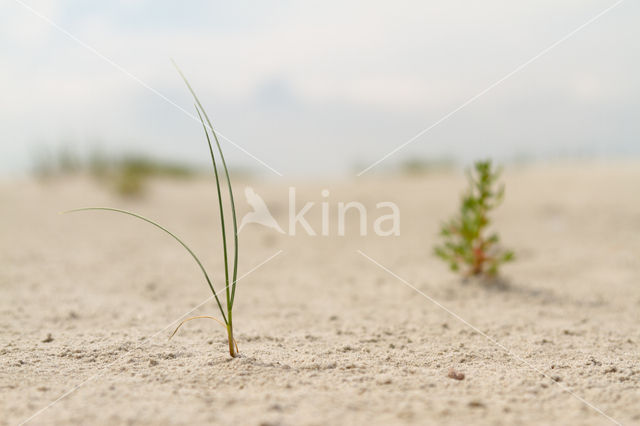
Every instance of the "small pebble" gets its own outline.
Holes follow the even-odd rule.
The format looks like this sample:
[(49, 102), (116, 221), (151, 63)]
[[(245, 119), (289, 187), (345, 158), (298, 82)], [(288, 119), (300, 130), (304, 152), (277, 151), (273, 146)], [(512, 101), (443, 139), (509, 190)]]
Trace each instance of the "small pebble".
[(451, 368), (448, 373), (447, 377), (457, 380), (462, 380), (465, 378), (465, 374), (456, 371), (452, 368)]

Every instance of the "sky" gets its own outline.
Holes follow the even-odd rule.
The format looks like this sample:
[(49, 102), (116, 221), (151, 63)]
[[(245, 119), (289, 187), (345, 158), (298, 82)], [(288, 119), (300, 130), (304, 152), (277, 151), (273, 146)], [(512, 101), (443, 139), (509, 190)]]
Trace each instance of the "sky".
[[(310, 1), (306, 2), (152, 1), (3, 0), (0, 6), (0, 176), (27, 172), (38, 154), (65, 146), (85, 153), (97, 148), (115, 153), (130, 152), (207, 165), (207, 150), (190, 96), (171, 62), (172, 57), (191, 80), (222, 138), (228, 163), (269, 176), (352, 175), (371, 165), (424, 130), (428, 131), (369, 170), (382, 170), (412, 158), (431, 160), (449, 158), (464, 163), (487, 156), (503, 161), (580, 156), (615, 158), (640, 155), (640, 3), (630, 0), (502, 1)], [(578, 31), (572, 32), (615, 4), (613, 8)]]

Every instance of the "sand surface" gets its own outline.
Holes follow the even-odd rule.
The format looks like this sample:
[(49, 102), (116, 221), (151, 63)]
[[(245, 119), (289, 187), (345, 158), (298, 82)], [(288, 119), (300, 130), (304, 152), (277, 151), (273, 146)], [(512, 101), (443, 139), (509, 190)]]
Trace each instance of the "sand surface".
[[(297, 184), (298, 201), (316, 201), (308, 220), (319, 231), (321, 190), (328, 187), (331, 214), (335, 214), (337, 201), (360, 201), (369, 208), (371, 229), (377, 201), (395, 201), (401, 209), (401, 237), (359, 236), (355, 214), (347, 223), (347, 237), (338, 237), (333, 218), (329, 236), (283, 235), (255, 224), (241, 232), (240, 276), (251, 272), (239, 282), (234, 318), (241, 358), (229, 358), (223, 328), (209, 319), (188, 322), (174, 339), (167, 341), (176, 321), (211, 295), (192, 259), (172, 240), (150, 226), (112, 213), (95, 212), (60, 216), (57, 211), (89, 205), (106, 205), (134, 210), (157, 220), (185, 239), (204, 259), (220, 289), (223, 275), (214, 188), (208, 179), (188, 182), (155, 182), (144, 200), (123, 200), (86, 179), (63, 179), (44, 184), (33, 181), (0, 183), (0, 424), (17, 424), (32, 417), (29, 424), (190, 424), (276, 425), (401, 424), (612, 424), (640, 424), (640, 163), (534, 166), (506, 170), (507, 199), (494, 217), (505, 245), (515, 250), (519, 260), (503, 268), (505, 286), (488, 288), (474, 282), (464, 283), (431, 254), (440, 222), (455, 210), (465, 181), (459, 174), (433, 174), (415, 177), (372, 177), (349, 181)], [(240, 217), (249, 210), (241, 189), (248, 183), (264, 198), (277, 219), (286, 228), (288, 179), (236, 183)], [(211, 299), (192, 313), (219, 315)], [(447, 377), (451, 368), (464, 375), (463, 381)], [(362, 255), (360, 251), (390, 270), (391, 274)]]

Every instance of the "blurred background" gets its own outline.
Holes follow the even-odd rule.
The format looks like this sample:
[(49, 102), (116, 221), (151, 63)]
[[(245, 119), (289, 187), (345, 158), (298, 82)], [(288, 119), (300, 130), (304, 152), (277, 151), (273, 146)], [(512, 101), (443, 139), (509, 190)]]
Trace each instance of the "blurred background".
[[(209, 163), (200, 126), (190, 115), (193, 111), (192, 100), (170, 61), (173, 57), (193, 83), (220, 132), (251, 155), (229, 143), (224, 146), (229, 163), (239, 169), (269, 176), (351, 176), (397, 147), (615, 3), (611, 0), (511, 2), (507, 1), (386, 2), (356, 1), (289, 2), (199, 1), (184, 3), (145, 0), (97, 2), (47, 0), (6, 0), (0, 18), (0, 176), (21, 176), (34, 170), (45, 173), (52, 160), (75, 167), (74, 163), (133, 156), (204, 167)], [(406, 164), (419, 168), (420, 162), (467, 163), (479, 157), (492, 157), (506, 163), (574, 158), (613, 159), (639, 155), (640, 105), (640, 3), (630, 1), (620, 4), (379, 165), (375, 170)]]

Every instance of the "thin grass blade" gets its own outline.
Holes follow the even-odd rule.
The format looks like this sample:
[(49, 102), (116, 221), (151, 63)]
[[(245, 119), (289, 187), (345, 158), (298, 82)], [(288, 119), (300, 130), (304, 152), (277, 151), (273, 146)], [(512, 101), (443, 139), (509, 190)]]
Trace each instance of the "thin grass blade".
[(90, 207), (86, 208), (75, 209), (63, 212), (64, 214), (76, 212), (98, 210), (115, 212), (125, 214), (142, 220), (154, 226), (163, 231), (172, 237), (186, 249), (196, 262), (200, 268), (214, 296), (224, 320), (224, 323), (227, 324), (227, 318), (214, 288), (207, 272), (199, 259), (191, 249), (177, 236), (159, 224), (143, 216), (124, 210), (114, 208), (102, 207)]
[(207, 114), (193, 89), (185, 76), (175, 62), (176, 61), (172, 61), (175, 67), (191, 93), (196, 103), (203, 115), (214, 137), (224, 170), (227, 181), (230, 200), (232, 211), (234, 242), (234, 260), (231, 296), (229, 308), (232, 308), (235, 296), (238, 264), (238, 242), (237, 221), (235, 205), (230, 177), (226, 163), (217, 135)]
[(217, 164), (215, 160), (215, 156), (213, 150), (208, 131), (202, 117), (202, 116), (196, 104), (196, 110), (204, 131), (208, 145), (213, 166), (216, 184), (219, 207), (221, 226), (221, 230), (223, 245), (223, 250), (225, 274), (225, 286), (227, 305), (227, 313), (231, 309), (230, 302), (230, 291), (229, 289), (230, 285), (228, 261), (228, 256), (225, 221), (224, 216), (224, 211)]

